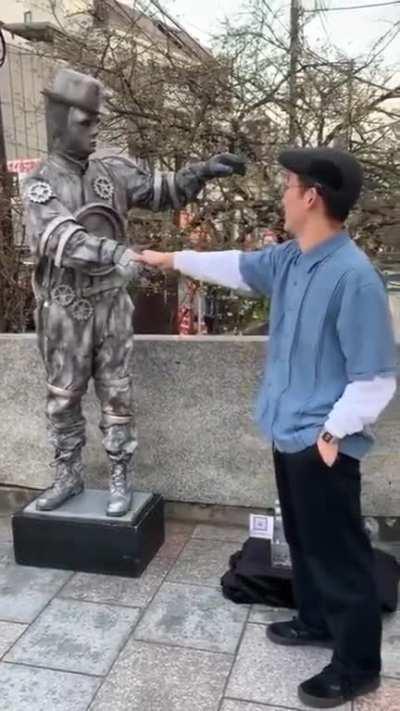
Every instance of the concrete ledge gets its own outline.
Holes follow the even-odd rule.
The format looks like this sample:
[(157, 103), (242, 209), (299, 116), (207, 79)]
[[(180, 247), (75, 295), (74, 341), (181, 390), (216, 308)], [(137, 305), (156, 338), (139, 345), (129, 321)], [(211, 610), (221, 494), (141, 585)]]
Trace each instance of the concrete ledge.
[[(157, 337), (137, 336), (134, 364), (134, 382), (139, 440), (136, 484), (139, 489), (159, 491), (168, 501), (264, 509), (272, 506), (276, 495), (269, 444), (263, 441), (251, 421), (252, 399), (262, 372), (267, 343), (264, 337)], [(45, 389), (43, 367), (37, 350), (35, 335), (0, 335), (0, 485), (33, 489), (40, 489), (50, 484), (52, 472), (49, 466), (52, 455), (46, 444), (45, 418), (43, 412)], [(390, 517), (400, 515), (400, 456), (398, 440), (400, 433), (400, 399), (397, 395), (378, 428), (379, 444), (365, 464), (364, 509), (367, 515)], [(85, 411), (88, 421), (88, 444), (85, 454), (90, 487), (99, 488), (107, 486), (108, 467), (97, 426), (99, 415), (97, 403), (91, 390), (85, 401)]]

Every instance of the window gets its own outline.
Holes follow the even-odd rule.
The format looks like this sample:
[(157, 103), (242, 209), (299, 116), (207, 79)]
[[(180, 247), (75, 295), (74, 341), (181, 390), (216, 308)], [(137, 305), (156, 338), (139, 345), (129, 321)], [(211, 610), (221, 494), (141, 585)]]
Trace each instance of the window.
[(30, 11), (26, 11), (28, 12), (24, 12), (24, 24), (27, 25), (32, 24), (32, 12)]

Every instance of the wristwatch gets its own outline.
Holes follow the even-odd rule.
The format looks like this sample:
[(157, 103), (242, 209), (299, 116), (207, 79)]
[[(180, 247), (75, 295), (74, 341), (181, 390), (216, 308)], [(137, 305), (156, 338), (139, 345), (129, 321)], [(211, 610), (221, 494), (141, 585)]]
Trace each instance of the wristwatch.
[(337, 444), (339, 443), (339, 439), (330, 433), (328, 430), (324, 429), (323, 431), (322, 429), (321, 437), (323, 441), (329, 444)]

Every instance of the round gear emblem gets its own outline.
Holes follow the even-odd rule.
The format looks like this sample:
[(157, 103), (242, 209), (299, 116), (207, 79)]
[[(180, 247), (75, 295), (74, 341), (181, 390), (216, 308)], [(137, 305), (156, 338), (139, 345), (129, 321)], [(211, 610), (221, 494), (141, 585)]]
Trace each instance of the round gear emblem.
[(70, 306), (73, 302), (75, 298), (75, 294), (71, 287), (67, 285), (59, 285), (52, 290), (52, 301), (62, 307), (66, 307)]
[(93, 180), (93, 188), (97, 196), (104, 200), (109, 200), (112, 198), (114, 191), (113, 185), (110, 180), (103, 176), (99, 176)]
[(33, 203), (44, 204), (48, 202), (54, 195), (50, 185), (44, 182), (40, 181), (33, 184), (28, 188), (27, 196)]
[(79, 321), (85, 321), (89, 319), (93, 314), (93, 309), (92, 305), (88, 300), (84, 299), (78, 299), (73, 305), (71, 310), (73, 318)]

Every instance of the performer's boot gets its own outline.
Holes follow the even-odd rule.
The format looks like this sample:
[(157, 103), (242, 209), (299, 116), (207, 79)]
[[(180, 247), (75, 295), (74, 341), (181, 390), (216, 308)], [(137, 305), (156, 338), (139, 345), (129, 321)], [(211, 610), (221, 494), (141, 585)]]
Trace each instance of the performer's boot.
[(40, 511), (49, 511), (57, 508), (74, 496), (81, 494), (84, 489), (84, 484), (82, 476), (83, 470), (81, 459), (81, 455), (80, 450), (66, 457), (65, 454), (58, 453), (56, 457), (56, 473), (53, 485), (42, 494), (36, 501), (36, 508)]
[(127, 461), (114, 461), (112, 471), (110, 483), (109, 496), (106, 512), (107, 516), (114, 517), (124, 516), (131, 509), (133, 496), (131, 479), (128, 469), (129, 460)]

